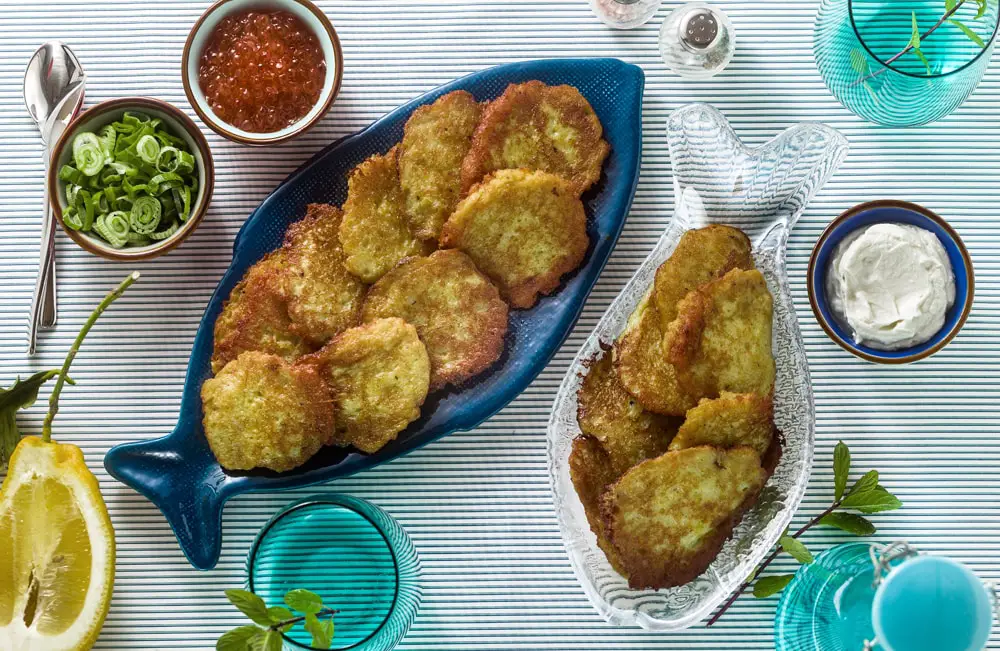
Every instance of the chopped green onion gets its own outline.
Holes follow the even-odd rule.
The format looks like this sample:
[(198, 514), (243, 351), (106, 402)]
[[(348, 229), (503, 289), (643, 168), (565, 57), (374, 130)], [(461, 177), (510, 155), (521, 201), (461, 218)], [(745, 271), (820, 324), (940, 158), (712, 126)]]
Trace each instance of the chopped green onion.
[(145, 162), (151, 164), (155, 164), (160, 152), (160, 146), (159, 142), (153, 135), (149, 134), (141, 137), (136, 144), (136, 150), (140, 158)]
[(148, 196), (143, 196), (136, 199), (133, 205), (129, 218), (129, 223), (133, 231), (144, 235), (154, 232), (161, 221), (162, 205), (156, 198)]
[(113, 160), (113, 155), (117, 137), (117, 133), (113, 125), (110, 124), (103, 127), (98, 133), (98, 138), (103, 152), (107, 161)]
[(84, 180), (84, 175), (78, 170), (68, 165), (63, 165), (59, 172), (58, 176), (60, 180), (69, 184), (73, 184), (78, 186), (83, 184)]
[(176, 233), (179, 228), (179, 222), (174, 221), (167, 229), (149, 234), (149, 238), (157, 241), (165, 239)]
[(98, 174), (105, 165), (106, 159), (97, 136), (89, 132), (82, 132), (74, 138), (72, 149), (74, 163), (79, 171), (84, 175), (90, 177)]

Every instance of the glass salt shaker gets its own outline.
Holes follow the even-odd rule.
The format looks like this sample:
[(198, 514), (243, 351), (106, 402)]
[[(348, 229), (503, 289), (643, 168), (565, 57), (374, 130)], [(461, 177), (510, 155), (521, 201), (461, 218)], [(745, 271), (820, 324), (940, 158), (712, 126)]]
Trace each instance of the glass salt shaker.
[(608, 26), (618, 29), (630, 29), (641, 25), (649, 21), (659, 8), (661, 0), (590, 0), (591, 7), (595, 14)]
[(659, 45), (661, 57), (670, 70), (683, 77), (695, 79), (709, 78), (722, 71), (729, 63), (735, 51), (735, 37), (731, 22), (722, 11), (703, 3), (696, 2), (683, 5), (672, 12), (664, 21), (659, 34)]

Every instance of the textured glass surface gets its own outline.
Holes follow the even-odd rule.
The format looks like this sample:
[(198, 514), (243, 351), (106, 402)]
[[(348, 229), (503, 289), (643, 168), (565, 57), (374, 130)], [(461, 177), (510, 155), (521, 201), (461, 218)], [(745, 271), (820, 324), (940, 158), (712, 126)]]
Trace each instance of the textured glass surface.
[[(756, 150), (746, 149), (719, 112), (704, 104), (692, 104), (673, 112), (668, 120), (667, 137), (673, 165), (677, 200), (674, 216), (657, 245), (602, 318), (568, 370), (556, 399), (548, 429), (550, 477), (562, 536), (578, 579), (595, 607), (609, 622), (658, 630), (680, 629), (693, 625), (715, 608), (750, 572), (774, 544), (792, 517), (808, 482), (814, 445), (814, 405), (806, 358), (783, 263), (788, 234), (809, 201), (841, 163), (848, 150), (844, 136), (820, 124), (798, 124)], [(611, 568), (589, 527), (569, 476), (568, 461), (572, 439), (578, 434), (576, 394), (585, 371), (584, 361), (615, 339), (624, 328), (629, 315), (653, 281), (655, 270), (671, 253), (684, 231), (712, 223), (728, 224), (743, 229), (753, 241), (755, 259), (775, 299), (773, 345), (776, 361), (775, 420), (784, 437), (783, 458), (754, 508), (748, 513), (707, 571), (687, 585), (659, 591), (628, 589), (627, 581)]]
[[(827, 86), (844, 106), (865, 119), (885, 125), (904, 126), (924, 124), (948, 115), (962, 104), (980, 82), (991, 58), (998, 18), (998, 2), (988, 2), (985, 14), (977, 19), (976, 1), (968, 0), (932, 34), (921, 40), (920, 48), (926, 59), (926, 64), (913, 50), (889, 63), (911, 41), (914, 17), (921, 35), (925, 34), (946, 14), (943, 0), (823, 0), (817, 17), (814, 45), (816, 64)], [(963, 33), (953, 20), (965, 26), (985, 45), (984, 49)]]
[[(248, 558), (248, 586), (270, 606), (282, 605), (285, 593), (290, 590), (304, 588), (320, 594), (325, 606), (340, 611), (334, 616), (335, 634), (332, 650), (389, 651), (402, 639), (415, 617), (421, 598), (419, 558), (405, 531), (381, 509), (368, 502), (346, 495), (333, 494), (313, 497), (291, 505), (272, 518), (258, 536)], [(285, 635), (286, 649), (310, 649), (311, 636), (299, 625)]]

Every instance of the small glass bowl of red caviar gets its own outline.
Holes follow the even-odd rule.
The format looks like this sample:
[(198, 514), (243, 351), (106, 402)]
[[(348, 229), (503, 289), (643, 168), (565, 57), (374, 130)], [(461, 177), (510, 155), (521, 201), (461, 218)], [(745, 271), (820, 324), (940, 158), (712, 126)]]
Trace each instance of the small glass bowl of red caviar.
[(274, 144), (294, 138), (315, 125), (329, 109), (339, 92), (343, 71), (343, 58), (338, 36), (326, 15), (309, 0), (217, 0), (195, 23), (188, 36), (182, 55), (182, 78), (188, 100), (201, 119), (215, 132), (233, 141), (250, 145)]

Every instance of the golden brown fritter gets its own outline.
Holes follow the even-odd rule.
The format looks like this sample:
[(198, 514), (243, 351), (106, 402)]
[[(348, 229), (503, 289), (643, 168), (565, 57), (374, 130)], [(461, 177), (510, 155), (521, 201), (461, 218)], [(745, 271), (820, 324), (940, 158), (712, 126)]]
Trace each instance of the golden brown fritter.
[(683, 391), (678, 383), (676, 371), (666, 358), (662, 349), (663, 335), (658, 312), (652, 303), (652, 287), (630, 316), (626, 328), (615, 343), (614, 352), (615, 368), (622, 384), (639, 402), (646, 410), (656, 413), (681, 416), (696, 404), (696, 400)]
[(338, 208), (325, 204), (309, 204), (306, 217), (292, 224), (286, 234), (285, 245), (288, 250), (288, 312), (294, 332), (320, 345), (347, 328), (358, 325), (366, 286), (345, 267), (346, 257), (341, 246), (338, 235), (342, 214)]
[(489, 104), (473, 137), (471, 148), (463, 163), (462, 170), (463, 189), (468, 190), (490, 173), (498, 170), (520, 168), (545, 171), (559, 175), (569, 182), (575, 194), (580, 195), (599, 179), (603, 162), (610, 150), (608, 143), (602, 139), (602, 126), (591, 106), (576, 88), (567, 85), (549, 86), (539, 81), (530, 81), (525, 83), (510, 85), (498, 99)]
[(677, 317), (677, 304), (690, 292), (710, 281), (721, 277), (733, 269), (754, 269), (750, 239), (741, 230), (723, 225), (710, 225), (702, 228), (689, 230), (683, 234), (673, 253), (657, 270), (654, 283), (654, 296), (663, 329)]
[(422, 241), (411, 232), (406, 214), (406, 204), (397, 169), (397, 147), (384, 155), (372, 156), (353, 170), (348, 180), (348, 196), (343, 208), (343, 217), (339, 230), (339, 237), (347, 257), (345, 264), (349, 271), (367, 283), (373, 283), (403, 258), (428, 254), (435, 247)]
[(462, 200), (442, 229), (441, 248), (459, 248), (468, 254), (479, 268), (498, 284), (502, 293), (514, 308), (531, 308), (539, 295), (547, 295), (557, 288), (563, 275), (576, 269), (582, 262), (589, 244), (584, 206), (565, 179), (546, 172), (519, 170), (501, 170), (486, 179)]
[(277, 355), (289, 361), (313, 350), (312, 346), (293, 330), (286, 300), (288, 278), (288, 253), (286, 249), (279, 249), (270, 254), (251, 267), (232, 291), (214, 325), (214, 350), (212, 360), (212, 373), (217, 373), (229, 362), (235, 359), (244, 351), (255, 350)]
[(569, 469), (572, 482), (583, 507), (589, 524), (596, 537), (599, 546), (614, 569), (622, 575), (627, 576), (608, 537), (600, 507), (600, 500), (605, 490), (620, 476), (612, 471), (610, 459), (598, 440), (589, 436), (579, 436), (573, 440), (569, 461)]
[(666, 588), (684, 584), (700, 575), (716, 556), (747, 508), (754, 503), (768, 476), (753, 449), (741, 447), (726, 451), (704, 446), (670, 452), (640, 464), (628, 472), (604, 494), (601, 506), (611, 540), (628, 575), (630, 588)]
[(249, 470), (255, 468), (266, 468), (280, 472), (290, 470), (303, 464), (325, 445), (331, 443), (334, 430), (334, 413), (332, 399), (326, 385), (314, 369), (304, 365), (289, 363), (277, 356), (249, 350), (241, 354), (202, 385), (203, 423), (205, 436), (220, 465), (229, 470)]
[(773, 300), (762, 274), (756, 270), (747, 271), (734, 269), (721, 278), (706, 284), (683, 299), (678, 306), (678, 316), (669, 326), (664, 337), (664, 347), (668, 360), (676, 367), (679, 384), (690, 394), (699, 397), (717, 397), (721, 391), (740, 393), (756, 393), (767, 396), (772, 393), (775, 377), (775, 364), (772, 352), (772, 326)]
[(391, 441), (411, 422), (418, 418), (429, 388), (430, 364), (426, 349), (413, 326), (398, 318), (379, 319), (344, 331), (319, 351), (303, 359), (302, 363), (316, 366), (329, 385), (334, 396), (338, 427), (332, 443), (341, 446), (353, 446), (366, 453), (374, 453)]
[(469, 257), (457, 250), (442, 250), (424, 258), (412, 258), (403, 262), (371, 287), (363, 308), (363, 321), (368, 322), (383, 317), (398, 317), (414, 325), (427, 348), (431, 363), (431, 390), (450, 384), (459, 384), (484, 370), (501, 356), (508, 323), (508, 309), (492, 282), (478, 270)]
[(773, 419), (773, 406), (771, 397), (753, 393), (745, 394), (723, 392), (719, 398), (701, 400), (699, 405), (688, 411), (686, 418), (668, 449), (673, 450), (709, 445), (723, 449), (738, 447), (750, 447), (763, 459), (771, 444), (775, 430)]
[(459, 90), (449, 93), (439, 98), (432, 104), (419, 107), (406, 122), (403, 139), (399, 147), (398, 160), (400, 183), (405, 195), (409, 223), (415, 235), (423, 239), (437, 241), (442, 226), (457, 205), (462, 193), (461, 164), (470, 148), (472, 136), (479, 123), (483, 108), (469, 92)]
[(578, 392), (578, 421), (581, 431), (597, 440), (607, 453), (615, 479), (640, 462), (666, 452), (669, 444), (677, 430), (678, 419), (654, 414), (643, 409), (636, 399), (626, 391), (620, 382), (614, 369), (611, 352), (606, 352), (588, 362), (589, 370)]

